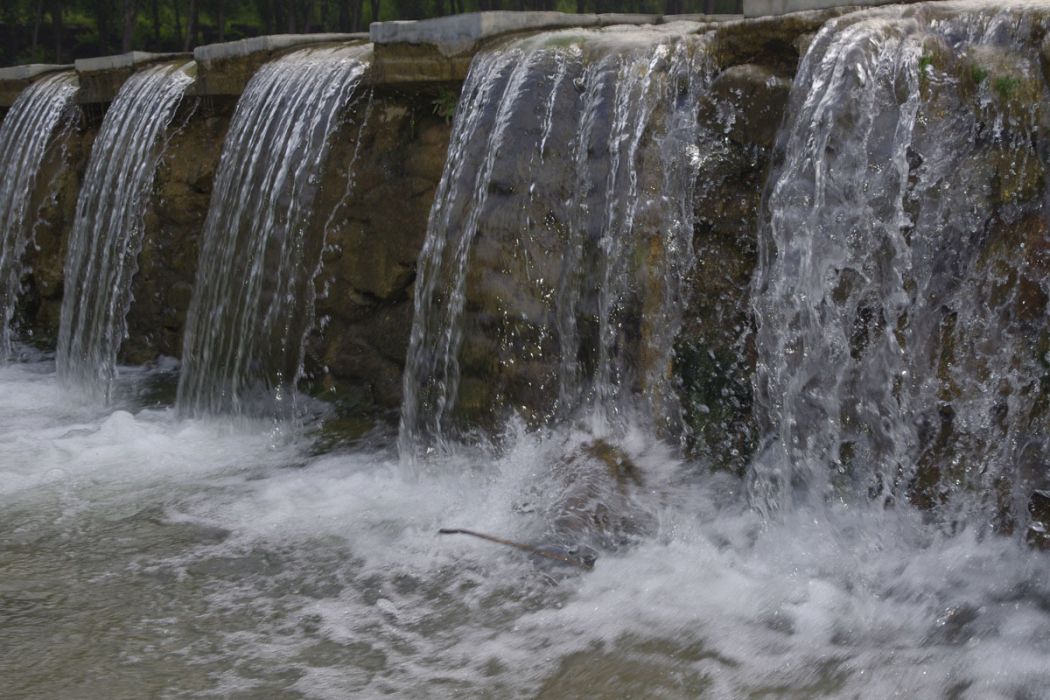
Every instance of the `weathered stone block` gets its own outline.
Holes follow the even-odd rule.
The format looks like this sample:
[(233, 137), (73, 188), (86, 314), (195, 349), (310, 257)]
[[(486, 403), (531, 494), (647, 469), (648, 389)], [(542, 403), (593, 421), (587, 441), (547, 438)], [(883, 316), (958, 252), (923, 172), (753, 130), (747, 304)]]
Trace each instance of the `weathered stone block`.
[(73, 69), (72, 65), (30, 64), (0, 69), (0, 108), (10, 107), (25, 88), (34, 81), (51, 73), (59, 71)]
[(365, 33), (350, 34), (271, 35), (196, 47), (192, 56), (199, 65), (198, 76), (195, 90), (197, 95), (240, 95), (254, 73), (265, 63), (288, 51), (313, 45), (364, 43), (368, 37)]
[(432, 46), (441, 56), (450, 57), (471, 53), (484, 40), (506, 34), (557, 28), (598, 26), (600, 22), (598, 14), (568, 14), (557, 12), (526, 12), (497, 11), (469, 13), (420, 21), (372, 22), (369, 33), (371, 40), (378, 46), (403, 44)]
[(1027, 543), (1037, 549), (1050, 551), (1050, 491), (1033, 491), (1028, 504), (1028, 510), (1032, 520), (1025, 535)]
[(80, 86), (76, 99), (79, 104), (107, 103), (112, 101), (123, 84), (133, 73), (149, 65), (161, 62), (182, 60), (189, 62), (193, 55), (186, 53), (164, 53), (130, 52), (125, 54), (77, 60), (74, 65), (77, 72)]
[(803, 11), (854, 6), (873, 6), (891, 4), (896, 0), (854, 0), (850, 2), (844, 2), (840, 0), (743, 0), (743, 13), (745, 17), (760, 17), (770, 15), (778, 15)]

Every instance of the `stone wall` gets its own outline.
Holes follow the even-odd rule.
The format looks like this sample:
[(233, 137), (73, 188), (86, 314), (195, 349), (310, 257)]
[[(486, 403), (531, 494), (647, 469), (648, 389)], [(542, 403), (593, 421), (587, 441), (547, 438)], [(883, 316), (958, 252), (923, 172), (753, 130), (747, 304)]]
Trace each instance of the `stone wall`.
[(413, 286), (416, 275), (416, 262), (424, 239), (430, 207), (444, 166), (451, 124), (434, 109), (443, 96), (459, 92), (455, 83), (405, 89), (378, 88), (359, 98), (351, 117), (335, 137), (330, 168), (316, 206), (321, 215), (318, 225), (327, 225), (327, 244), (318, 281), (317, 328), (309, 340), (307, 357), (308, 389), (350, 411), (365, 409), (395, 413), (401, 398), (401, 379), (413, 314)]
[(104, 107), (96, 106), (79, 108), (70, 122), (59, 128), (42, 165), (33, 196), (33, 207), (39, 212), (32, 242), (26, 252), (26, 271), (22, 280), (23, 293), (14, 320), (25, 338), (42, 348), (53, 349), (57, 340), (63, 291), (63, 270), (66, 247), (75, 216), (77, 198), (94, 139), (104, 115)]
[(134, 364), (146, 363), (160, 356), (181, 357), (184, 324), (195, 281), (200, 237), (210, 202), (213, 177), (218, 166), (223, 140), (236, 103), (235, 97), (218, 97), (185, 98), (170, 127), (165, 153), (157, 169), (151, 204), (147, 209), (144, 222), (145, 234), (133, 287), (134, 301), (128, 315), (128, 337), (122, 349), (122, 361)]

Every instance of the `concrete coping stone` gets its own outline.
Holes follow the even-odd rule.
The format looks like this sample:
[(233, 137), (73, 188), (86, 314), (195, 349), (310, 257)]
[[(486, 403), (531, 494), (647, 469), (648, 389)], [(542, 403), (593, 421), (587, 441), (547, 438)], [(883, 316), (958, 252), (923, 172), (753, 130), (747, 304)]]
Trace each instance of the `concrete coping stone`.
[(189, 60), (193, 57), (188, 53), (175, 52), (171, 53), (155, 53), (134, 51), (123, 54), (76, 60), (74, 64), (76, 70), (80, 75), (127, 69), (133, 70), (140, 66), (167, 60), (177, 60), (182, 59)]
[(369, 32), (372, 42), (379, 46), (401, 44), (434, 46), (446, 58), (470, 53), (481, 41), (502, 35), (523, 32), (567, 28), (588, 28), (627, 25), (652, 25), (686, 21), (714, 23), (741, 19), (743, 15), (710, 15), (694, 14), (672, 15), (619, 13), (584, 14), (544, 12), (487, 11), (422, 20), (408, 20), (371, 23)]
[(898, 0), (854, 0), (847, 2), (840, 0), (743, 0), (743, 17), (751, 18), (792, 13), (810, 10), (819, 10), (843, 7), (851, 7), (874, 6), (892, 4)]
[(371, 23), (369, 32), (371, 40), (377, 45), (401, 44), (432, 45), (443, 55), (448, 57), (469, 53), (480, 41), (505, 34), (535, 30), (574, 27), (596, 27), (601, 23), (597, 14), (572, 14), (557, 12), (534, 12), (493, 11), (472, 13), (415, 21), (398, 21)]
[(71, 70), (74, 68), (73, 64), (28, 64), (4, 68), (0, 68), (0, 82), (13, 81), (30, 81), (46, 74), (66, 70)]
[(661, 15), (660, 24), (668, 24), (680, 21), (702, 23), (715, 23), (735, 21), (745, 18), (743, 14), (683, 14)]
[(368, 41), (369, 35), (365, 33), (330, 33), (326, 34), (300, 34), (268, 35), (221, 43), (199, 46), (193, 52), (194, 59), (199, 63), (206, 64), (243, 57), (258, 53), (270, 53), (276, 51), (314, 44), (362, 41)]
[(656, 14), (615, 13), (603, 13), (597, 15), (599, 27), (619, 25), (646, 25), (659, 24), (663, 16)]

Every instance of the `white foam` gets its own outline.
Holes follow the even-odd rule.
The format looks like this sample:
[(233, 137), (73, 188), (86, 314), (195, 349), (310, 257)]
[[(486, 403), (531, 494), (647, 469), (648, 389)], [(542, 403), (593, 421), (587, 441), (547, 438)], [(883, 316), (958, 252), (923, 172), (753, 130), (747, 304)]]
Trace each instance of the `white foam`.
[(266, 426), (262, 424), (246, 427), (219, 422), (177, 421), (170, 409), (129, 411), (101, 408), (97, 402), (63, 390), (48, 364), (35, 363), (0, 366), (0, 489), (0, 498), (47, 483), (149, 483), (182, 479), (203, 474), (292, 461), (299, 448), (295, 446), (276, 449), (267, 440)]
[[(732, 698), (762, 693), (841, 697), (994, 697), (1039, 696), (1050, 682), (1050, 562), (1013, 540), (942, 534), (909, 509), (834, 508), (826, 511), (800, 510), (768, 523), (742, 504), (739, 481), (675, 460), (668, 449), (634, 433), (619, 442), (648, 478), (636, 505), (657, 511), (657, 530), (636, 544), (600, 556), (593, 571), (582, 572), (532, 559), (516, 550), (465, 537), (440, 537), (438, 527), (459, 526), (542, 544), (544, 487), (552, 464), (591, 439), (586, 433), (508, 434), (502, 450), (468, 449), (421, 466), (404, 465), (386, 453), (353, 452), (306, 458), (304, 441), (274, 448), (267, 430), (175, 419), (169, 410), (108, 411), (68, 401), (39, 364), (0, 367), (0, 516), (30, 518), (10, 531), (17, 542), (40, 549), (31, 560), (64, 591), (67, 565), (100, 567), (88, 587), (76, 584), (77, 596), (121, 595), (122, 659), (134, 664), (183, 664), (212, 693), (297, 691), (311, 697), (398, 695), (431, 696), (633, 695)], [(63, 656), (62, 646), (49, 648), (53, 663), (110, 664), (104, 644)], [(54, 563), (48, 558), (53, 534), (59, 537)], [(2, 634), (32, 634), (27, 628), (9, 627)]]

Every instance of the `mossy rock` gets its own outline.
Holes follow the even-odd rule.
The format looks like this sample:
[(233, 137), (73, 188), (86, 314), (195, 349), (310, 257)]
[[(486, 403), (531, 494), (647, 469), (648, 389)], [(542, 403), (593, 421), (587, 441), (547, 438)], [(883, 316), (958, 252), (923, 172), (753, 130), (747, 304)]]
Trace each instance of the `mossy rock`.
[(992, 110), (1003, 118), (1002, 128), (1010, 132), (1030, 127), (1043, 121), (1045, 88), (1042, 69), (1023, 54), (1008, 48), (984, 45), (969, 47), (956, 64), (957, 76), (961, 93), (970, 103), (973, 110), (980, 115)]

